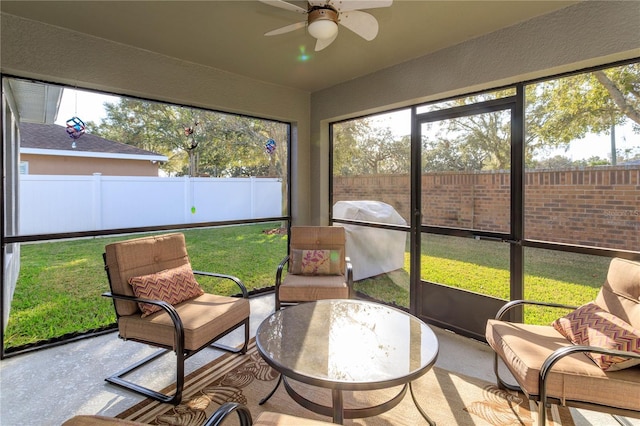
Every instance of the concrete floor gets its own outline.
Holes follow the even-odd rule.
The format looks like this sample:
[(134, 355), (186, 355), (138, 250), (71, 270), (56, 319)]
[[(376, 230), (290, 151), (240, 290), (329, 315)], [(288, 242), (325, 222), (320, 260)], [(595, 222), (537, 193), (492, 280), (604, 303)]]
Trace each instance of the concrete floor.
[[(104, 382), (105, 377), (121, 369), (155, 350), (145, 345), (121, 341), (116, 332), (6, 359), (0, 363), (0, 426), (57, 425), (76, 414), (96, 414), (114, 416), (143, 399), (136, 394)], [(436, 366), (452, 371), (494, 382), (492, 350), (486, 344), (433, 327), (440, 344), (440, 351)], [(155, 363), (153, 373), (143, 370), (138, 373), (151, 386), (159, 389), (174, 382), (174, 356), (170, 354)], [(251, 333), (252, 337), (263, 319), (275, 310), (273, 293), (251, 298)], [(576, 425), (620, 426), (619, 422), (605, 414), (581, 410), (572, 410)], [(212, 349), (206, 349), (187, 360), (185, 367), (186, 375), (222, 353)], [(242, 329), (225, 338), (229, 344), (240, 344), (242, 340)], [(627, 425), (640, 426), (640, 420), (629, 419)]]

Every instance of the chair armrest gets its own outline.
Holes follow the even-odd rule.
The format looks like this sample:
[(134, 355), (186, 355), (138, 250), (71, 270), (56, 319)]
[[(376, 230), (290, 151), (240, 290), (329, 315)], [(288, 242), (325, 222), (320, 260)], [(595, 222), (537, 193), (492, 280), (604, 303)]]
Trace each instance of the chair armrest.
[(182, 321), (174, 307), (170, 304), (164, 301), (160, 300), (146, 299), (133, 296), (115, 294), (111, 292), (105, 292), (101, 296), (115, 299), (126, 300), (136, 302), (146, 303), (156, 305), (165, 311), (169, 316), (174, 324), (175, 334), (175, 349), (183, 351), (184, 347), (184, 327)]
[(550, 355), (546, 358), (541, 367), (539, 377), (539, 386), (540, 400), (542, 404), (546, 404), (547, 397), (546, 390), (546, 380), (551, 371), (552, 367), (563, 358), (574, 353), (595, 353), (630, 358), (640, 359), (640, 353), (610, 349), (594, 346), (574, 345), (557, 349)]
[(276, 274), (276, 283), (275, 281), (276, 289), (281, 283), (282, 277), (282, 273), (286, 264), (289, 262), (290, 256), (286, 255), (281, 261), (278, 266)]
[(250, 411), (246, 406), (236, 402), (226, 402), (220, 406), (204, 424), (203, 426), (219, 426), (231, 413), (236, 412), (239, 418), (240, 426), (252, 426), (252, 419)]
[(194, 275), (198, 275), (228, 279), (234, 282), (240, 289), (242, 293), (242, 298), (248, 298), (248, 292), (243, 282), (237, 277), (230, 275), (224, 274), (193, 270)]
[(159, 306), (166, 311), (167, 311), (168, 315), (172, 317), (175, 316), (177, 320), (181, 322), (177, 312), (172, 305), (165, 301), (153, 299), (147, 299), (134, 296), (123, 295), (119, 294), (115, 294), (111, 292), (105, 292), (101, 296), (110, 298), (150, 304)]
[(497, 313), (495, 317), (496, 320), (501, 320), (504, 315), (511, 309), (517, 306), (522, 305), (532, 305), (550, 307), (570, 309), (576, 309), (577, 306), (568, 305), (548, 302), (544, 302), (528, 300), (514, 300), (504, 304)]

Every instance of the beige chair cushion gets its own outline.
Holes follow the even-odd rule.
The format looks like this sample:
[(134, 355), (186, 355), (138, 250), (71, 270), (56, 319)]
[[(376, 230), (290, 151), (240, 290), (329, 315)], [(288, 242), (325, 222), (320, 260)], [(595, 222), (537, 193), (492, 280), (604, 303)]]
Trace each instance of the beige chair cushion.
[(607, 274), (607, 278), (596, 299), (596, 303), (602, 308), (618, 317), (635, 328), (640, 329), (640, 262), (636, 262), (624, 259), (614, 258), (611, 262)]
[[(185, 350), (196, 350), (208, 343), (208, 341), (249, 317), (250, 311), (249, 299), (222, 296), (205, 293), (199, 297), (185, 301), (175, 306), (185, 330)], [(136, 314), (120, 317), (118, 324), (121, 337), (128, 339), (133, 339), (152, 342), (174, 348), (174, 331), (173, 324), (168, 314), (163, 310), (142, 318), (140, 311)]]
[(332, 423), (316, 420), (302, 418), (284, 414), (271, 412), (261, 412), (252, 424), (255, 426), (320, 426), (331, 425)]
[[(181, 232), (140, 238), (110, 244), (105, 246), (106, 264), (110, 278), (112, 293), (134, 296), (133, 290), (127, 279), (133, 277), (142, 276), (181, 266), (189, 263), (184, 236)], [(116, 308), (119, 315), (130, 315), (140, 312), (137, 303), (119, 300), (115, 300)], [(160, 240), (163, 244), (155, 244)]]
[[(583, 353), (577, 353), (566, 357), (555, 364), (547, 380), (547, 393), (549, 397), (563, 399), (595, 403), (632, 410), (640, 411), (640, 365), (620, 371), (605, 372)], [(488, 320), (486, 330), (486, 337), (489, 344), (503, 360), (522, 388), (529, 395), (539, 396), (538, 382), (540, 370), (545, 359), (555, 350), (572, 344), (551, 326), (530, 325), (492, 320)]]
[(312, 276), (287, 274), (283, 280), (279, 288), (279, 297), (281, 301), (294, 301), (299, 302), (312, 301), (324, 299), (345, 299), (349, 298), (349, 290), (344, 275), (334, 275)]

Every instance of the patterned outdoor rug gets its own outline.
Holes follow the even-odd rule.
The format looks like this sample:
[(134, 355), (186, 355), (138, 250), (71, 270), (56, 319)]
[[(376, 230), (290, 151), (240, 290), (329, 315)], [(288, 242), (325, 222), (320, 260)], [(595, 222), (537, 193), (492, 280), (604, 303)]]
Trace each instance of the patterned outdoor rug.
[[(122, 413), (116, 417), (152, 424), (193, 426), (201, 425), (208, 416), (225, 401), (237, 401), (247, 405), (255, 418), (261, 411), (273, 411), (331, 422), (330, 418), (318, 415), (301, 407), (289, 397), (282, 385), (266, 404), (259, 406), (258, 401), (268, 394), (276, 384), (278, 375), (259, 357), (253, 339), (246, 355), (224, 355), (189, 375), (186, 380), (183, 403), (176, 406), (145, 400)], [(488, 382), (435, 368), (413, 383), (414, 392), (421, 406), (438, 425), (535, 425), (537, 418), (537, 405), (517, 393), (505, 392)], [(390, 411), (375, 417), (344, 421), (349, 425), (404, 425), (411, 426), (426, 424), (414, 404), (408, 391), (401, 403)], [(345, 407), (353, 407), (377, 404), (396, 394), (401, 388), (397, 387), (387, 390), (351, 393), (344, 393)], [(295, 383), (294, 388), (309, 398), (330, 406), (330, 391)], [(548, 411), (548, 425), (574, 425), (568, 408), (553, 406)], [(231, 416), (228, 425), (236, 424), (236, 416)]]

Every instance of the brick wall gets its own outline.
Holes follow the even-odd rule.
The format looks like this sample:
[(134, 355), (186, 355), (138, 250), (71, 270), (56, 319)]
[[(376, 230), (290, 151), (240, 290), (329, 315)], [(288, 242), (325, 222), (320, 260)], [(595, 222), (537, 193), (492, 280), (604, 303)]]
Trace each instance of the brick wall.
[[(543, 171), (533, 171), (525, 173), (525, 234), (527, 239), (612, 248), (636, 251), (640, 250), (640, 166), (612, 166), (591, 168)], [(500, 232), (509, 232), (510, 173), (506, 172), (492, 172), (466, 173), (444, 172), (424, 174), (422, 180), (423, 190), (422, 203), (423, 223), (430, 225), (458, 227)], [(408, 175), (371, 175), (373, 176), (334, 177), (334, 201), (349, 200), (376, 200), (391, 204), (409, 223), (410, 213), (410, 180)]]

